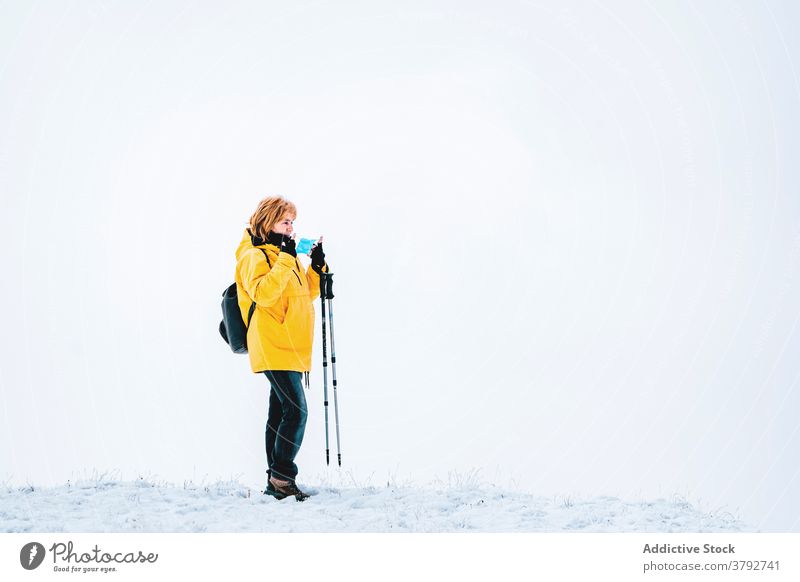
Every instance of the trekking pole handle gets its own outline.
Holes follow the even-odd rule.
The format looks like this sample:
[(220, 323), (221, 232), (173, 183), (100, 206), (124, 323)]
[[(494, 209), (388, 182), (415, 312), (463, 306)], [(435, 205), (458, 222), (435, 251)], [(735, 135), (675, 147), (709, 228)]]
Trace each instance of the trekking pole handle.
[(333, 288), (333, 281), (332, 279), (333, 273), (321, 273), (321, 297), (323, 300), (330, 299), (334, 299)]

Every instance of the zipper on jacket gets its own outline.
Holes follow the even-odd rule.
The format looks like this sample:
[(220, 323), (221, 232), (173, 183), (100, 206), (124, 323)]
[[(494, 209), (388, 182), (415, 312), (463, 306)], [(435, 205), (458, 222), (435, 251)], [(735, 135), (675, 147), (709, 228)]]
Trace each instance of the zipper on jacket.
[[(293, 270), (293, 272), (297, 278), (301, 286), (303, 285), (301, 280), (297, 272)], [(296, 257), (295, 256), (295, 261), (299, 271), (301, 268), (298, 261)]]

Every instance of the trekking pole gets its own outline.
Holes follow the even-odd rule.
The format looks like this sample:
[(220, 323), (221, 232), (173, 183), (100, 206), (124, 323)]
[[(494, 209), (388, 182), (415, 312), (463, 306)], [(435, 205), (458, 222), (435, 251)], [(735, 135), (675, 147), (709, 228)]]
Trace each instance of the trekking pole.
[(328, 409), (328, 395), (327, 372), (327, 357), (326, 312), (326, 306), (325, 302), (326, 290), (326, 273), (320, 272), (320, 288), (321, 310), (322, 332), (323, 373), (324, 393), (325, 429), (326, 461), (326, 465), (329, 465), (329, 432)]
[(332, 272), (326, 275), (327, 282), (325, 288), (326, 293), (324, 297), (328, 302), (328, 310), (330, 318), (331, 361), (332, 367), (332, 377), (334, 404), (336, 439), (338, 464), (341, 468), (341, 452), (338, 407), (336, 367), (336, 359), (334, 335), (334, 325), (332, 300), (334, 296), (332, 289), (333, 282), (332, 279)]

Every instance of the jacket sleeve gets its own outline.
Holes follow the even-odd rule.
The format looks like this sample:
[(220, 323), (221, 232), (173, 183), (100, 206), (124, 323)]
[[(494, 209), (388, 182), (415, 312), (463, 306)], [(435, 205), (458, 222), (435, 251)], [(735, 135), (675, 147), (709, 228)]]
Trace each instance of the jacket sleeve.
[(291, 276), (294, 264), (293, 257), (287, 253), (279, 253), (278, 258), (270, 269), (262, 253), (251, 251), (242, 256), (239, 266), (242, 284), (250, 299), (262, 307), (270, 307), (279, 302)]
[[(318, 297), (320, 296), (320, 275), (309, 265), (306, 271), (306, 278), (309, 286), (310, 298), (312, 302)], [(323, 272), (327, 273), (328, 269), (327, 262), (323, 267)]]

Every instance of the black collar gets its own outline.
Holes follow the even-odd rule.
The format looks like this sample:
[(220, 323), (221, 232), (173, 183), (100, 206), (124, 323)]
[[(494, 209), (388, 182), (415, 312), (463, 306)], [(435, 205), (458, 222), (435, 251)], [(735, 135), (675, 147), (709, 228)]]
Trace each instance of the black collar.
[(267, 236), (266, 242), (276, 246), (280, 249), (284, 239), (284, 235), (277, 233), (273, 231), (270, 231)]
[(258, 236), (253, 234), (252, 230), (248, 228), (247, 231), (250, 235), (251, 239), (251, 244), (256, 247), (268, 244), (268, 240), (265, 240)]
[(268, 244), (274, 245), (280, 249), (283, 241), (284, 235), (270, 231), (268, 234), (266, 239), (262, 239), (262, 238), (256, 235), (248, 228), (247, 231), (250, 234), (252, 246), (260, 246)]

